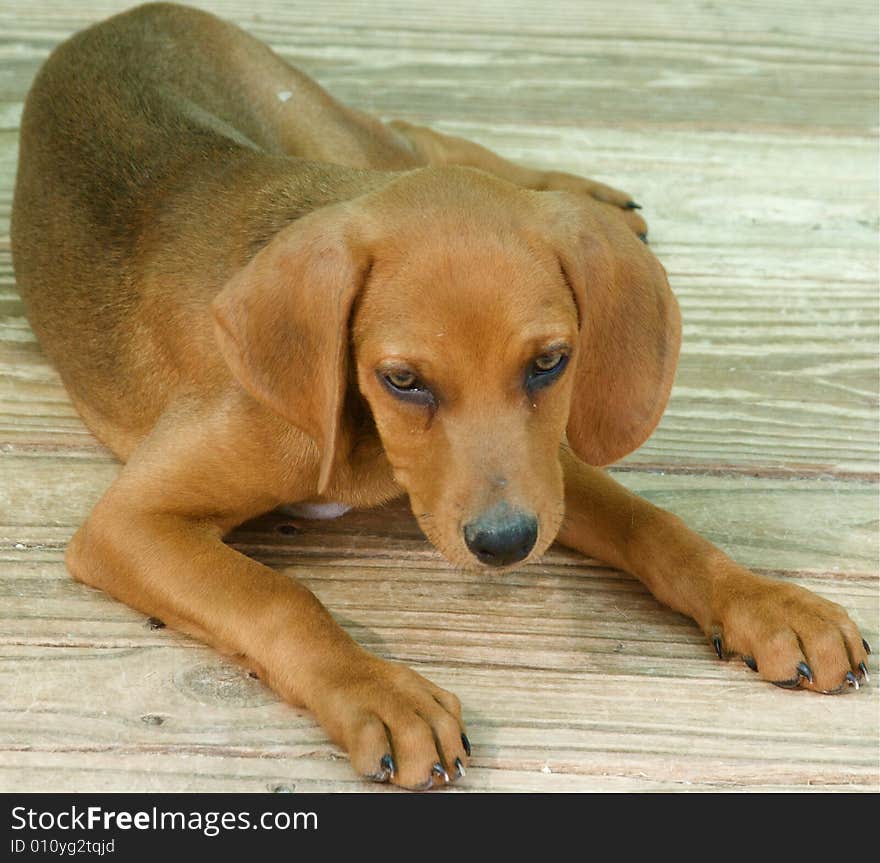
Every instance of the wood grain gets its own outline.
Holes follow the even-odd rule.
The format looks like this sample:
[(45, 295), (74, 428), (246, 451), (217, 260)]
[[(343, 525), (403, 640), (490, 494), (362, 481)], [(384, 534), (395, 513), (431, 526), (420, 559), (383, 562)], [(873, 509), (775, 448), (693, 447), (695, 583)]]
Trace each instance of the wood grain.
[[(794, 0), (767, 5), (754, 0), (723, 4), (684, 0), (673, 3), (587, 3), (571, 0), (472, 3), (464, 0), (437, 5), (429, 2), (345, 0), (288, 4), (270, 0), (244, 4), (237, 0), (194, 3), (237, 21), (303, 67), (343, 99), (380, 113), (423, 113), (437, 119), (551, 123), (557, 125), (662, 126), (700, 128), (806, 128), (832, 132), (863, 128), (877, 110), (871, 75), (876, 59), (877, 5), (862, 0), (843, 9), (832, 1), (811, 2), (808, 10)], [(34, 64), (70, 32), (133, 4), (112, 2), (10, 4), (7, 0), (0, 9), (7, 51), (0, 100), (18, 98), (30, 81)]]
[[(471, 2), (217, 0), (200, 5), (238, 21), (345, 100), (387, 117), (399, 116), (472, 138), (516, 160), (586, 174), (627, 189), (644, 207), (653, 243), (682, 305), (685, 341), (668, 411), (651, 440), (613, 469), (619, 481), (675, 513), (749, 567), (812, 589), (846, 606), (875, 648), (880, 642), (878, 571), (878, 320), (877, 8), (875, 3), (729, 2)], [(739, 661), (719, 662), (694, 623), (659, 606), (634, 579), (555, 546), (540, 563), (496, 578), (453, 570), (423, 538), (403, 502), (329, 523), (295, 522), (273, 513), (242, 527), (229, 539), (236, 548), (308, 584), (356, 639), (380, 654), (407, 662), (461, 697), (476, 759), (459, 791), (880, 791), (880, 692), (876, 685), (832, 699), (760, 684)], [(131, 4), (107, 0), (0, 2), (0, 790), (385, 791), (360, 781), (307, 713), (283, 704), (248, 672), (184, 636), (150, 627), (141, 615), (68, 578), (62, 561), (66, 542), (120, 467), (85, 429), (29, 329), (14, 285), (8, 235), (21, 105), (34, 74), (53, 46), (75, 30)]]
[[(543, 670), (538, 678), (530, 668), (454, 667), (411, 661), (412, 665), (466, 699), (466, 717), (477, 757), (463, 790), (712, 790), (724, 786), (767, 791), (784, 787), (869, 789), (876, 780), (876, 755), (869, 736), (851, 730), (869, 727), (878, 706), (877, 690), (834, 699), (755, 686), (746, 667), (728, 668), (720, 680), (707, 675), (680, 677), (674, 664), (668, 676), (654, 672), (624, 674), (579, 669), (563, 672)], [(65, 765), (58, 773), (79, 790), (177, 788), (264, 790), (271, 782), (295, 784), (299, 790), (359, 790), (340, 752), (326, 741), (307, 714), (279, 703), (258, 681), (203, 648), (187, 651), (144, 646), (138, 649), (55, 649), (47, 662), (45, 649), (7, 648), (2, 651), (0, 681), (15, 693), (0, 711), (8, 742), (0, 776), (30, 786), (55, 765)], [(106, 692), (102, 701), (81, 702), (71, 711), (71, 689)]]

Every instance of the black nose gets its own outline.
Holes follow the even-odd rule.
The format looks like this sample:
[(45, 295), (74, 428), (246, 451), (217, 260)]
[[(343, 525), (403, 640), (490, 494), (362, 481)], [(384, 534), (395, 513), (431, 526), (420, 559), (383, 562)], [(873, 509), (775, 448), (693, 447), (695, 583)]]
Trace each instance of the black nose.
[(534, 547), (538, 532), (538, 523), (534, 515), (510, 507), (506, 504), (500, 504), (485, 512), (464, 527), (463, 532), (466, 544), (472, 553), (481, 561), (489, 565), (499, 567), (509, 565), (525, 559)]

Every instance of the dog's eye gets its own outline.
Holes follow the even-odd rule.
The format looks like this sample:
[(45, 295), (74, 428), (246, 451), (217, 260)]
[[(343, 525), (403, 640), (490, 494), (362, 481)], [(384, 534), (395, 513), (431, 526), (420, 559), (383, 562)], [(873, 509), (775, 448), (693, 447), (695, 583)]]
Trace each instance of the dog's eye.
[(534, 361), (534, 366), (537, 371), (545, 373), (553, 371), (563, 361), (563, 354), (556, 352), (540, 355)]
[(568, 359), (568, 354), (563, 351), (548, 351), (533, 360), (528, 370), (526, 378), (526, 385), (529, 390), (533, 390), (548, 386), (556, 380), (566, 366)]
[(414, 373), (407, 371), (393, 371), (385, 374), (385, 378), (394, 389), (405, 391), (409, 391), (417, 388), (418, 381)]
[(434, 407), (436, 403), (434, 395), (428, 387), (419, 379), (415, 373), (407, 369), (386, 369), (377, 372), (379, 378), (392, 395), (402, 400), (425, 406)]

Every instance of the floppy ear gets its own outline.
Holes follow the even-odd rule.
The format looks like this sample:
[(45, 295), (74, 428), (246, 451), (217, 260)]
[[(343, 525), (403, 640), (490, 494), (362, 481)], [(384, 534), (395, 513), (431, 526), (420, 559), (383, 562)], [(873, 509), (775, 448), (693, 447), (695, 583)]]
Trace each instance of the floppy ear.
[(560, 208), (552, 235), (561, 268), (574, 294), (581, 320), (577, 364), (567, 431), (568, 443), (585, 462), (598, 466), (612, 463), (640, 446), (654, 430), (667, 404), (675, 372), (680, 346), (681, 324), (678, 305), (667, 281), (665, 270), (648, 248), (616, 213), (604, 211), (605, 204), (586, 204), (568, 195), (558, 195)]
[(285, 227), (226, 284), (212, 303), (216, 338), (225, 361), (242, 386), (253, 396), (295, 426), (307, 433), (315, 442), (321, 454), (319, 493), (327, 486), (340, 443), (341, 414), (347, 380), (348, 324), (352, 303), (368, 274), (369, 258), (353, 237), (346, 205), (337, 205), (304, 217)]

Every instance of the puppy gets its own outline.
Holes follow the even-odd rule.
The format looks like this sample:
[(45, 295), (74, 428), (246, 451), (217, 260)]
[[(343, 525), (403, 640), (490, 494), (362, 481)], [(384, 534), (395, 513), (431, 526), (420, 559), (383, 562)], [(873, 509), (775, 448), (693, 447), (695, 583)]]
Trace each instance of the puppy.
[(680, 340), (679, 311), (662, 267), (644, 242), (646, 227), (629, 195), (580, 177), (517, 166), (475, 144), (401, 122), (385, 123), (343, 105), (246, 33), (206, 13), (173, 4), (141, 6), (78, 34), (56, 49), (36, 78), (24, 109), (12, 228), (15, 274), (33, 328), (89, 427), (126, 465), (71, 541), (66, 559), (72, 576), (244, 660), (286, 700), (309, 708), (361, 775), (415, 789), (454, 782), (466, 769), (471, 749), (457, 698), (400, 664), (379, 659), (356, 645), (305, 587), (230, 549), (222, 538), (239, 523), (286, 503), (366, 508), (407, 493), (422, 531), (453, 564), (492, 573), (536, 559), (555, 539), (638, 576), (661, 602), (694, 618), (720, 656), (739, 654), (764, 678), (781, 685), (836, 693), (866, 677), (867, 644), (842, 608), (798, 587), (758, 577), (742, 568), (673, 517), (623, 489), (599, 468), (640, 446), (661, 417), (673, 380)]

